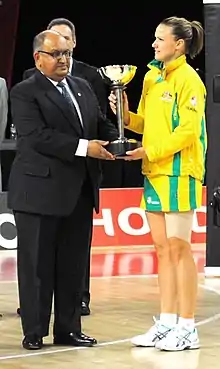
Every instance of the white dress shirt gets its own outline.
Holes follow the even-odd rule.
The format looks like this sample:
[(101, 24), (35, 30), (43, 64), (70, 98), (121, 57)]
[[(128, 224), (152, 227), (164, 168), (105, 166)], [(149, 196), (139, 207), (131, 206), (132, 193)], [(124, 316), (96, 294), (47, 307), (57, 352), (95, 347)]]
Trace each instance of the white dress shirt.
[[(67, 90), (71, 98), (76, 109), (77, 113), (79, 117), (80, 122), (83, 128), (83, 121), (82, 116), (79, 105), (68, 84), (65, 78), (62, 81), (62, 83), (64, 83)], [(79, 139), (79, 143), (77, 149), (75, 153), (76, 156), (80, 156), (84, 157), (87, 156), (88, 142), (88, 140), (84, 139)], [(62, 88), (61, 88), (56, 85), (59, 83), (47, 77), (50, 82), (56, 87), (61, 94), (62, 94)]]

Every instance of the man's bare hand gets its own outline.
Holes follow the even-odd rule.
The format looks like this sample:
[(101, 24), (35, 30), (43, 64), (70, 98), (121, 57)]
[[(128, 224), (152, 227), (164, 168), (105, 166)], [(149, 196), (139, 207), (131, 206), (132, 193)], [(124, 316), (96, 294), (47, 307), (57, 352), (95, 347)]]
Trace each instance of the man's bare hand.
[(115, 157), (109, 152), (103, 147), (107, 145), (108, 145), (109, 142), (108, 141), (96, 140), (92, 140), (88, 142), (87, 156), (98, 159), (109, 160), (115, 160)]

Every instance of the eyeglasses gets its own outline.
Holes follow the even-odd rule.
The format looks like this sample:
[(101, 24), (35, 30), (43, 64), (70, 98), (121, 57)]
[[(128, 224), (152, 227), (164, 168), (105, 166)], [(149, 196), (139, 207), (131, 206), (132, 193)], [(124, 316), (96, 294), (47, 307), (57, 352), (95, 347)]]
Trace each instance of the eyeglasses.
[(43, 53), (49, 55), (55, 59), (61, 59), (64, 55), (66, 58), (70, 58), (72, 55), (71, 51), (69, 50), (62, 51), (56, 50), (52, 52), (42, 51), (44, 50), (38, 50), (39, 53)]

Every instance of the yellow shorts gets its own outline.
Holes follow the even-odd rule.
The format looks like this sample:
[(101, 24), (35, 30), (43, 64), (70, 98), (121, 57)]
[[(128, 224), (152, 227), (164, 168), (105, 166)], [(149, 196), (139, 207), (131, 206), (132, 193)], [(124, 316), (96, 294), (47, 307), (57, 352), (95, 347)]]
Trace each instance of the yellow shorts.
[(144, 182), (144, 190), (140, 206), (146, 211), (157, 212), (179, 212), (188, 211), (200, 208), (202, 204), (202, 182), (192, 177), (188, 176), (168, 176), (161, 175), (151, 178), (145, 177)]

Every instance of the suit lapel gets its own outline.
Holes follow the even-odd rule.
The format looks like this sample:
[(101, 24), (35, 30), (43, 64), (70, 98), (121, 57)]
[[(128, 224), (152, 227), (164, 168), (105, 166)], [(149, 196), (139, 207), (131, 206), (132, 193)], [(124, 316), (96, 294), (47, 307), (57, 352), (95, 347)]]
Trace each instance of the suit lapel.
[(67, 102), (64, 99), (60, 93), (56, 88), (55, 85), (52, 91), (52, 89), (46, 92), (46, 96), (60, 109), (65, 117), (71, 125), (72, 126), (74, 127), (79, 134), (82, 134), (82, 127), (78, 116), (77, 111), (75, 111), (69, 107)]
[(67, 103), (58, 90), (46, 77), (39, 72), (37, 70), (37, 77), (40, 81), (40, 82), (43, 87), (44, 88), (46, 97), (50, 99), (56, 106), (56, 107), (60, 109), (65, 117), (71, 125), (73, 127), (74, 127), (78, 134), (82, 135), (82, 128), (77, 112), (70, 108)]
[(67, 76), (66, 79), (71, 90), (79, 106), (82, 117), (83, 128), (84, 130), (85, 131), (87, 127), (87, 123), (86, 114), (87, 109), (86, 102), (85, 93), (79, 88), (77, 83), (75, 82), (73, 77)]

